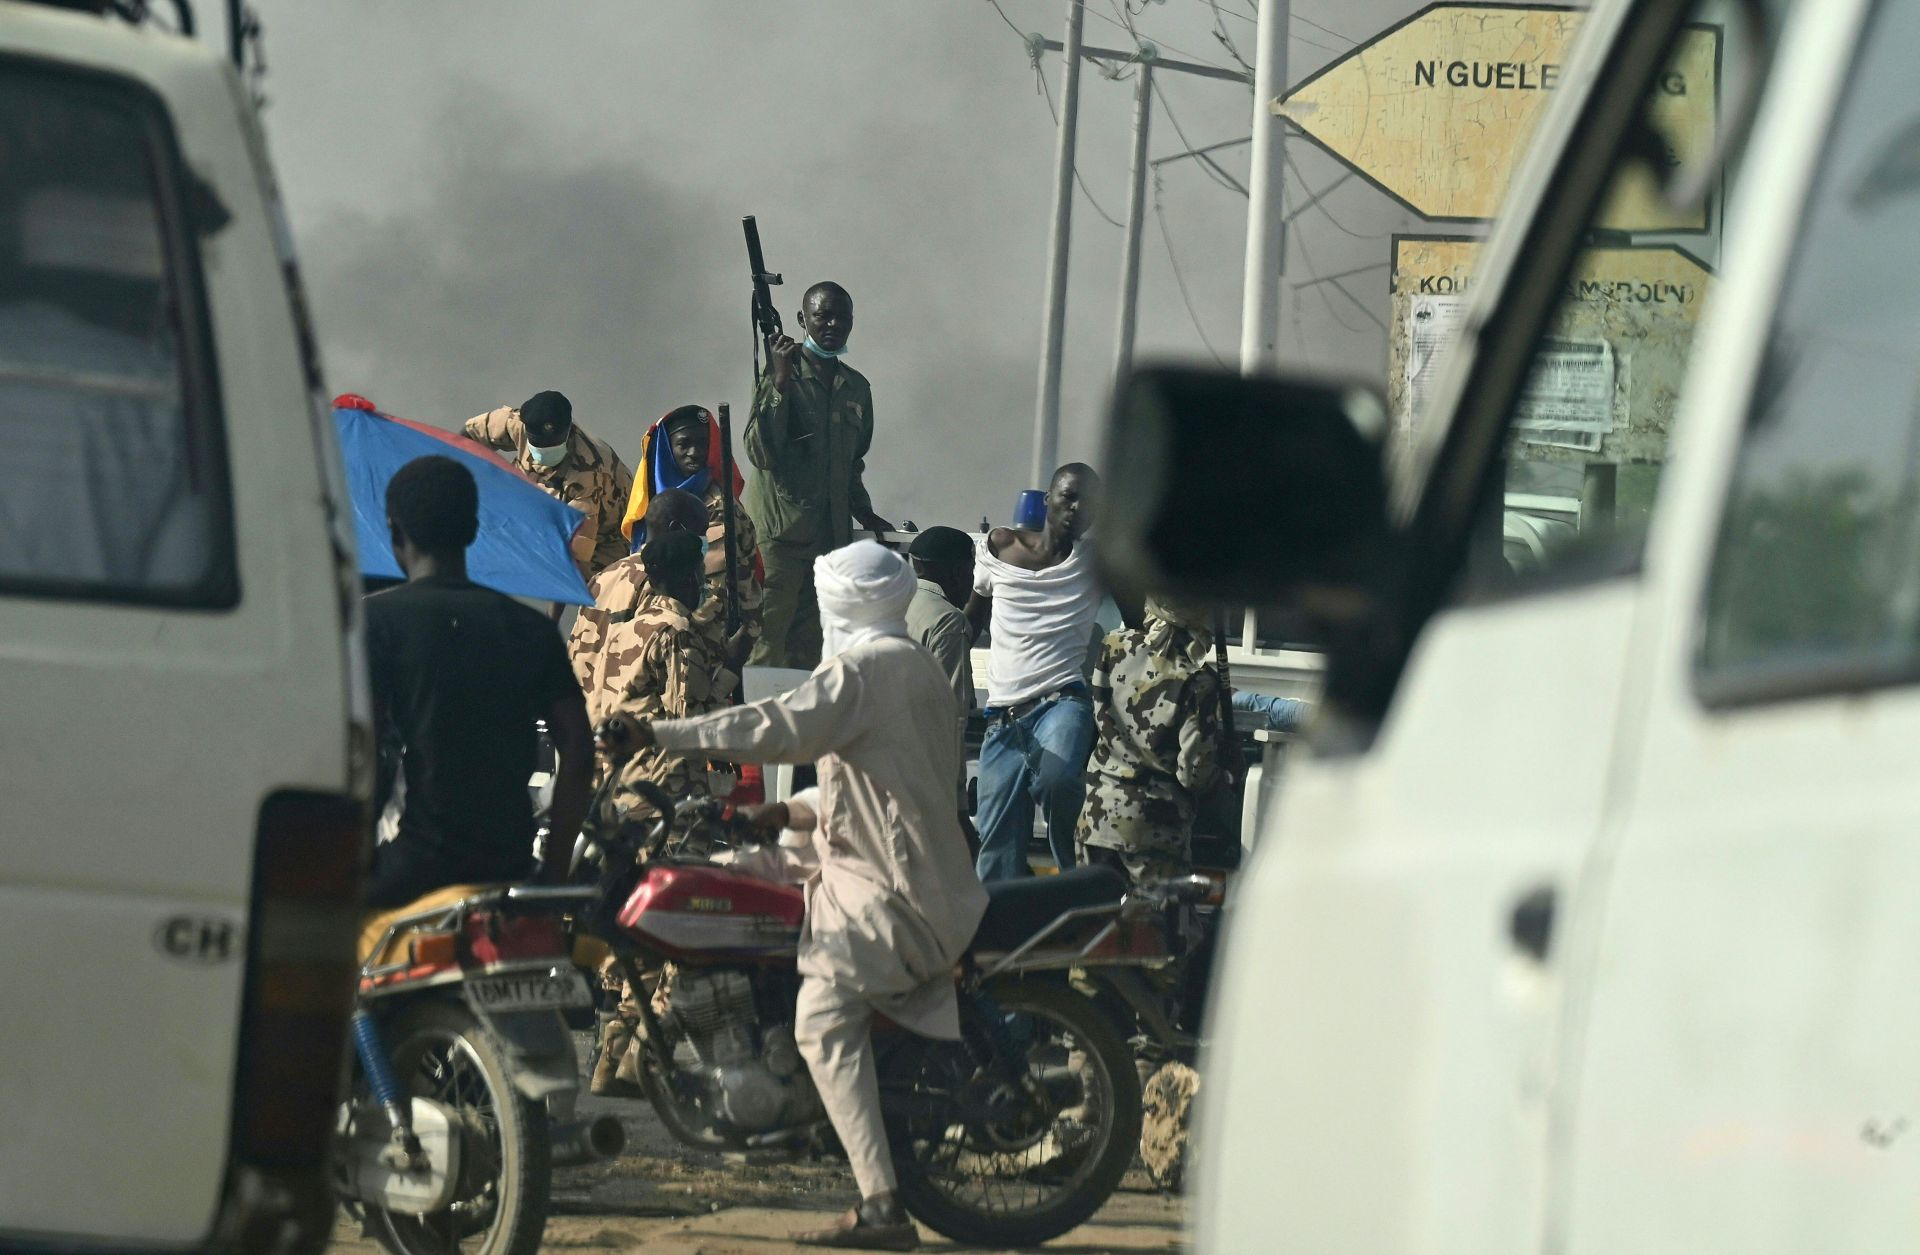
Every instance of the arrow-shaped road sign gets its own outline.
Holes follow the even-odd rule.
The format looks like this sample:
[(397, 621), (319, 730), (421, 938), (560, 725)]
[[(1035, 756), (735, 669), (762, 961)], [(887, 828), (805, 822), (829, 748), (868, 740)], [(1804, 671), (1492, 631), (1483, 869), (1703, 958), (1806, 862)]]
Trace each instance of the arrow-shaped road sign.
[[(1377, 35), (1298, 85), (1271, 107), (1305, 135), (1414, 212), (1435, 221), (1480, 221), (1496, 215), (1514, 168), (1558, 82), (1585, 12), (1558, 7), (1493, 3), (1436, 3)], [(1670, 162), (1688, 165), (1708, 157), (1717, 120), (1719, 36), (1716, 28), (1689, 27), (1656, 89), (1649, 116), (1668, 143)], [(1703, 231), (1708, 224), (1705, 207), (1680, 212), (1663, 199), (1650, 175), (1637, 171), (1623, 179), (1597, 225), (1625, 231)]]

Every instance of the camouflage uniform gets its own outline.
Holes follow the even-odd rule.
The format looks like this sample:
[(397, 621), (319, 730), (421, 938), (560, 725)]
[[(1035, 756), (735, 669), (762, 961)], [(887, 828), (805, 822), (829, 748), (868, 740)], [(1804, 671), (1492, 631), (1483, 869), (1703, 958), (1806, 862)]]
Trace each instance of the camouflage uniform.
[[(693, 624), (678, 601), (650, 591), (643, 595), (631, 618), (612, 624), (596, 678), (603, 704), (599, 719), (617, 714), (644, 721), (692, 717), (725, 707), (739, 678), (726, 666), (725, 645), (718, 623)], [(629, 782), (647, 779), (677, 799), (710, 793), (710, 782), (706, 764), (652, 746), (638, 751), (620, 766), (612, 800), (618, 814), (626, 815), (643, 806)]]
[(632, 484), (632, 474), (607, 444), (590, 436), (576, 422), (569, 431), (567, 455), (557, 467), (545, 468), (533, 462), (527, 451), (526, 431), (516, 407), (501, 407), (467, 420), (462, 431), (467, 437), (502, 452), (513, 452), (517, 467), (556, 498), (582, 511), (588, 520), (574, 537), (572, 551), (584, 578), (589, 580), (627, 553), (628, 547), (620, 528)]
[(1210, 661), (1211, 635), (1150, 615), (1142, 629), (1120, 629), (1105, 637), (1093, 683), (1097, 738), (1087, 769), (1088, 788), (1076, 835), (1083, 862), (1105, 861), (1087, 851), (1114, 851), (1135, 881), (1183, 874), (1190, 869), (1190, 844), (1196, 796), (1220, 779), (1220, 674)]
[[(749, 642), (757, 646), (762, 634), (762, 612), (765, 595), (762, 581), (757, 573), (754, 557), (758, 544), (758, 530), (742, 503), (736, 502), (734, 513), (736, 556), (736, 582), (742, 626), (746, 628)], [(709, 523), (707, 534), (709, 549), (706, 559), (706, 598), (694, 613), (694, 620), (711, 619), (724, 625), (726, 612), (724, 497), (718, 483), (710, 483), (704, 497)]]
[[(594, 683), (582, 682), (595, 723), (616, 713), (646, 721), (703, 714), (725, 706), (739, 679), (726, 665), (724, 633), (719, 619), (711, 617), (696, 623), (678, 601), (649, 590), (637, 554), (615, 564), (594, 581), (596, 594), (633, 598), (633, 608), (587, 629), (600, 646), (584, 658)], [(652, 813), (630, 784), (639, 779), (656, 784), (677, 800), (731, 788), (731, 778), (709, 770), (707, 763), (648, 746), (620, 764), (611, 799), (611, 814), (595, 814), (587, 824), (613, 823)], [(591, 1081), (593, 1093), (637, 1097), (637, 1058), (631, 1055), (639, 1013), (634, 991), (608, 959), (600, 971), (605, 988), (620, 991), (616, 1013), (602, 1028), (602, 1053)], [(583, 626), (575, 624), (574, 644), (580, 644)], [(583, 654), (575, 649), (576, 671), (583, 665)], [(601, 780), (612, 764), (600, 763)]]
[(872, 513), (871, 500), (863, 481), (864, 462), (873, 438), (872, 392), (866, 377), (843, 362), (829, 385), (809, 352), (803, 349), (796, 354), (793, 379), (784, 394), (773, 386), (771, 370), (761, 377), (743, 442), (757, 474), (747, 481), (743, 500), (757, 527), (766, 582), (763, 637), (755, 645), (753, 664), (811, 669), (819, 663), (821, 638), (813, 579), (813, 558), (850, 543), (855, 517)]
[[(580, 611), (570, 632), (569, 653), (588, 705), (590, 719), (596, 724), (612, 711), (601, 709), (611, 690), (602, 684), (603, 660), (615, 627), (631, 618), (649, 592), (646, 574), (638, 554), (632, 554), (608, 566), (589, 582), (595, 605)], [(716, 639), (723, 639), (726, 610), (725, 552), (722, 504), (717, 488), (710, 488), (706, 497), (709, 521), (705, 600), (688, 618), (695, 629), (717, 633)], [(735, 508), (736, 574), (742, 621), (750, 641), (758, 641), (763, 590), (753, 564), (757, 533), (745, 509)]]

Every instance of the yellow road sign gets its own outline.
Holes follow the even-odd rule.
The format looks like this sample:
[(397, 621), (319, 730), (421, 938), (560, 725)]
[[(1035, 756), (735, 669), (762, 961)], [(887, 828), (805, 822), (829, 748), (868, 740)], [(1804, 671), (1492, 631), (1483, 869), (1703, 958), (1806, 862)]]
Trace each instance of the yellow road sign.
[[(1555, 7), (1492, 3), (1437, 3), (1390, 28), (1304, 81), (1271, 107), (1302, 133), (1416, 213), (1437, 221), (1478, 221), (1495, 217), (1514, 169), (1556, 87), (1585, 12)], [(1701, 26), (1684, 31), (1675, 55), (1656, 89), (1649, 116), (1666, 141), (1671, 164), (1692, 164), (1708, 158), (1717, 124), (1719, 37), (1717, 29)], [(1622, 177), (1598, 226), (1627, 231), (1705, 231), (1707, 210), (1678, 211), (1664, 201), (1645, 170)]]
[[(1700, 260), (1671, 245), (1591, 247), (1578, 258), (1515, 418), (1516, 456), (1537, 461), (1659, 464), (1665, 460), (1667, 441), (1694, 333), (1712, 288), (1712, 274)], [(1399, 437), (1410, 440), (1464, 311), (1483, 244), (1476, 240), (1418, 236), (1394, 236), (1389, 347), (1389, 399)]]

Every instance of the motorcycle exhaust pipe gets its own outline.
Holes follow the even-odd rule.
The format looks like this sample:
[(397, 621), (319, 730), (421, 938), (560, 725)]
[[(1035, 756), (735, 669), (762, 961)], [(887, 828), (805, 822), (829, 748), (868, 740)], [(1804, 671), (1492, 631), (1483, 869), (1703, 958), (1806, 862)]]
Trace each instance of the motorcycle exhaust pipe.
[(616, 1116), (604, 1115), (590, 1120), (580, 1120), (554, 1126), (552, 1137), (552, 1165), (557, 1166), (579, 1166), (617, 1157), (624, 1149), (627, 1142), (624, 1127)]
[(1041, 1088), (1051, 1102), (1060, 1108), (1074, 1108), (1086, 1102), (1085, 1086), (1078, 1070), (1068, 1067), (1055, 1066), (1042, 1069), (1038, 1079)]

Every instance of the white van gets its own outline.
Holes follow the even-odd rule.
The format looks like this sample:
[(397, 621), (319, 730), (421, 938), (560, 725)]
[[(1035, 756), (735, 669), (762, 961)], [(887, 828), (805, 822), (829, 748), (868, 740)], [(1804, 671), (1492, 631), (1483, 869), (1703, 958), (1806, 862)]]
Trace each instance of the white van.
[(235, 72), (193, 39), (104, 17), (0, 0), (0, 570), (0, 1246), (135, 1249), (261, 1248), (324, 1237), (331, 1212), (325, 1167), (351, 995), (353, 907), (364, 857), (369, 728), (363, 680), (353, 654), (358, 600), (350, 531), (336, 512), (342, 484), (286, 233), (251, 105)]
[[(1116, 493), (1161, 505), (1107, 530), (1107, 553), (1124, 576), (1294, 613), (1328, 644), (1328, 688), (1315, 761), (1297, 763), (1234, 894), (1202, 1071), (1195, 1215), (1197, 1249), (1223, 1253), (1686, 1255), (1920, 1251), (1920, 490), (1920, 3), (1906, 0), (1693, 4), (1672, 0), (1600, 0), (1477, 274), (1461, 340), (1405, 461), (1381, 470), (1382, 403), (1364, 386), (1143, 372), (1120, 399), (1109, 457)], [(1642, 483), (1641, 510), (1599, 491), (1583, 501), (1577, 543), (1547, 546), (1521, 577), (1501, 562), (1502, 498), (1533, 442), (1515, 426), (1532, 363), (1569, 303), (1609, 295), (1573, 281), (1583, 248), (1640, 244), (1586, 233), (1611, 181), (1663, 147), (1628, 140), (1688, 20), (1720, 30), (1722, 135), (1738, 153), (1706, 313), (1659, 403), (1621, 417), (1627, 431), (1670, 426), (1670, 441), (1584, 480)], [(1622, 397), (1660, 366), (1619, 353)], [(1196, 506), (1191, 483), (1219, 489)]]

